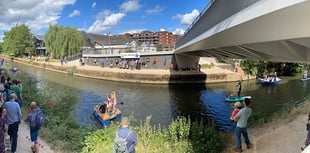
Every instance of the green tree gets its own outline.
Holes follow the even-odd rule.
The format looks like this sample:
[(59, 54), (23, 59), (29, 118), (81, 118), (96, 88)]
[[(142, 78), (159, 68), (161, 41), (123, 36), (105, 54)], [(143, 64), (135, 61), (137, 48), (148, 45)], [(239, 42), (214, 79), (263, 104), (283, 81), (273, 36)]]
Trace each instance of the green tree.
[(79, 31), (77, 29), (69, 27), (65, 27), (57, 25), (50, 25), (48, 30), (44, 37), (45, 37), (45, 41), (47, 52), (51, 54), (53, 59), (54, 58), (58, 58), (66, 56), (70, 56), (81, 52), (81, 48), (83, 45), (83, 37)]
[(259, 61), (254, 61), (243, 60), (240, 64), (245, 73), (246, 73), (248, 77), (249, 79), (249, 75), (257, 75), (259, 63)]
[(35, 49), (34, 42), (32, 35), (29, 28), (25, 24), (21, 25), (11, 28), (11, 30), (4, 33), (3, 44), (2, 46), (5, 54), (23, 55), (28, 53), (29, 52), (34, 50)]

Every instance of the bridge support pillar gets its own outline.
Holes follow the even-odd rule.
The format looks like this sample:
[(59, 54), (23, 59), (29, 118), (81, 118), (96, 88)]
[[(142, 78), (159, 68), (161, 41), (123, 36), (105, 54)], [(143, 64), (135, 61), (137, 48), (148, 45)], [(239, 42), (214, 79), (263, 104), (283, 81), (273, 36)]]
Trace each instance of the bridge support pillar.
[(181, 70), (189, 70), (187, 69), (191, 70), (193, 68), (198, 68), (198, 66), (200, 58), (199, 56), (193, 56), (181, 54), (175, 54), (177, 65), (178, 63), (178, 68)]

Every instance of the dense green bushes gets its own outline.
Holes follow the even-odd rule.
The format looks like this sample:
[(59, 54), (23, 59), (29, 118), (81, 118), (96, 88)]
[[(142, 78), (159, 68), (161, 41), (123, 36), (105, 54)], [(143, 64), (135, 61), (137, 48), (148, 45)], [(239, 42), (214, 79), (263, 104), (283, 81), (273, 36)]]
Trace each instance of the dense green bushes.
[[(138, 143), (136, 147), (136, 152), (153, 153), (202, 153), (206, 152), (211, 153), (215, 153), (220, 152), (223, 148), (223, 144), (218, 132), (215, 128), (214, 124), (207, 125), (202, 122), (192, 122), (184, 117), (180, 117), (173, 121), (166, 129), (161, 126), (149, 126), (150, 118), (147, 118), (143, 125), (131, 127), (133, 129), (137, 132), (138, 139)], [(83, 144), (84, 146), (81, 153), (89, 153), (112, 152), (113, 146), (113, 141), (115, 137), (115, 134), (118, 129), (118, 124), (111, 124), (109, 127), (98, 130), (92, 134), (88, 136)]]

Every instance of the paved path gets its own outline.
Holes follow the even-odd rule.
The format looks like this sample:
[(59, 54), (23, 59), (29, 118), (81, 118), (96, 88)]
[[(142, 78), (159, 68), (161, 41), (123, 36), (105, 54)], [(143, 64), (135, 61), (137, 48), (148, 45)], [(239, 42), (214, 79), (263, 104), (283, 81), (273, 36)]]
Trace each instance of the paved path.
[[(303, 106), (296, 108), (292, 110), (284, 116), (275, 119), (271, 122), (265, 125), (258, 127), (253, 128), (248, 130), (249, 135), (251, 143), (253, 143), (253, 149), (246, 149), (243, 138), (242, 137), (243, 144), (243, 148), (244, 148), (242, 153), (300, 153), (301, 151), (300, 147), (303, 145), (307, 135), (306, 126), (308, 115), (310, 108), (310, 103), (306, 102)], [(232, 148), (235, 147), (235, 143), (236, 141), (234, 137), (233, 137), (231, 142), (228, 146), (224, 153), (233, 153)], [(310, 153), (310, 147), (309, 151), (304, 153)]]
[[(30, 133), (28, 124), (23, 121), (22, 122), (19, 126), (18, 138), (17, 147), (16, 153), (32, 153), (31, 148), (30, 150), (31, 144), (30, 136), (29, 132)], [(38, 138), (38, 140), (40, 147), (40, 153), (56, 153), (56, 152), (51, 150), (51, 148), (45, 141), (40, 138)], [(5, 141), (6, 139), (6, 149), (10, 148), (9, 141), (9, 137), (7, 134)], [(8, 150), (5, 152), (10, 153), (12, 153)]]

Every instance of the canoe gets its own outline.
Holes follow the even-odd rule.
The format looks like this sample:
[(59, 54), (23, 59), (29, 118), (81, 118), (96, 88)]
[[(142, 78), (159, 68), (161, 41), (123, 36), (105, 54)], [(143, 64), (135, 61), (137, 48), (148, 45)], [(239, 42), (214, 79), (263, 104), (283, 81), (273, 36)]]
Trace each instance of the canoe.
[(233, 102), (244, 101), (246, 97), (247, 98), (251, 99), (251, 96), (243, 96), (241, 97), (229, 97), (225, 98), (225, 102)]
[(103, 126), (105, 126), (111, 123), (112, 120), (116, 120), (121, 118), (122, 116), (122, 115), (121, 111), (117, 108), (115, 108), (115, 112), (113, 113), (107, 113), (109, 112), (101, 113), (99, 110), (99, 109), (98, 105), (94, 106), (94, 111), (93, 113), (96, 118), (100, 121)]
[(310, 78), (303, 78), (299, 80), (303, 81), (306, 81), (310, 79)]
[(258, 78), (258, 83), (262, 85), (275, 85), (280, 84), (281, 80), (280, 78), (276, 78), (276, 80), (272, 79), (268, 79)]

